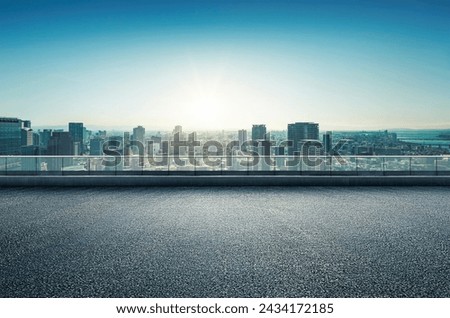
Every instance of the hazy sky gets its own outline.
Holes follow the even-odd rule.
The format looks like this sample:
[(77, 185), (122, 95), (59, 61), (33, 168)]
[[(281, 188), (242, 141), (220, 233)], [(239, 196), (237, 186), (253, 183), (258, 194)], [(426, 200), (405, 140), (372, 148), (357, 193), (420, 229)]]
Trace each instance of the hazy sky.
[(190, 130), (247, 128), (256, 123), (266, 123), (269, 129), (286, 129), (287, 123), (298, 121), (319, 121), (321, 129), (450, 128), (450, 1), (289, 1), (285, 0), (239, 1), (226, 0), (180, 1), (21, 1), (0, 1), (0, 116), (11, 116), (32, 120), (33, 125), (56, 125), (74, 121), (82, 121), (89, 125), (133, 127), (142, 124), (148, 129), (170, 129), (177, 123)]

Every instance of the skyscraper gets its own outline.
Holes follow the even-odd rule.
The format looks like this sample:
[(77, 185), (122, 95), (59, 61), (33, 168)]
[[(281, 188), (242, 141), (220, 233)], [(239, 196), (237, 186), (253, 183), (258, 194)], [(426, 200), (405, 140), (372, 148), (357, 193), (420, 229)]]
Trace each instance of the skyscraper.
[(31, 128), (31, 121), (29, 120), (22, 120), (22, 128)]
[(103, 154), (103, 148), (104, 138), (96, 136), (90, 139), (90, 155), (94, 156), (98, 156)]
[(71, 137), (74, 144), (78, 144), (78, 152), (73, 154), (78, 155), (84, 153), (84, 144), (83, 131), (84, 131), (83, 127), (83, 123), (75, 123), (71, 122), (73, 123), (69, 123), (69, 132)]
[(26, 127), (21, 129), (21, 146), (29, 146), (33, 145), (33, 130), (30, 128)]
[(239, 130), (238, 133), (239, 146), (240, 146), (245, 142), (247, 141), (247, 130), (243, 129), (241, 130)]
[[(53, 132), (48, 144), (47, 150), (47, 154), (53, 156), (70, 156), (74, 155), (74, 143), (72, 138), (70, 132)], [(73, 165), (73, 158), (47, 158), (49, 171), (61, 171), (65, 167)]]
[(330, 154), (332, 147), (332, 133), (331, 131), (327, 131), (323, 136), (323, 142), (324, 150), (325, 154)]
[(293, 147), (289, 151), (290, 156), (295, 152), (301, 151), (299, 145), (301, 141), (310, 140), (319, 140), (319, 124), (310, 122), (297, 122), (292, 124), (288, 124), (288, 140), (293, 141)]
[(132, 138), (134, 141), (138, 141), (142, 143), (142, 144), (144, 143), (145, 133), (145, 128), (142, 126), (137, 126), (139, 127), (133, 128), (133, 136)]
[(266, 125), (264, 124), (260, 124), (256, 125), (253, 125), (252, 128), (252, 140), (262, 140), (266, 138)]
[(47, 151), (47, 155), (53, 155), (57, 156), (62, 155), (66, 155), (70, 156), (74, 155), (74, 142), (70, 133), (71, 132), (57, 132), (53, 132), (48, 144)]
[(52, 130), (50, 129), (45, 129), (41, 132), (39, 132), (40, 136), (40, 144), (43, 148), (47, 148), (49, 140), (50, 140), (52, 134)]
[(20, 154), (21, 140), (21, 133), (22, 123), (20, 119), (16, 118), (0, 117), (0, 155), (9, 155)]
[(182, 132), (182, 126), (180, 125), (176, 125), (173, 131), (173, 134), (179, 133), (181, 136)]

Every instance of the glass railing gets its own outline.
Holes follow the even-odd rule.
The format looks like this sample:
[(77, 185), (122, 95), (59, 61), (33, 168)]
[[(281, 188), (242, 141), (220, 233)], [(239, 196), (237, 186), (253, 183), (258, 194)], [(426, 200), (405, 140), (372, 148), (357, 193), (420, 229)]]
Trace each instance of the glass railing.
[(207, 156), (197, 155), (191, 156), (121, 156), (117, 157), (107, 156), (0, 156), (0, 175), (153, 175), (209, 175), (259, 175), (367, 175), (450, 175), (450, 156), (265, 156), (244, 156), (240, 155), (228, 156)]

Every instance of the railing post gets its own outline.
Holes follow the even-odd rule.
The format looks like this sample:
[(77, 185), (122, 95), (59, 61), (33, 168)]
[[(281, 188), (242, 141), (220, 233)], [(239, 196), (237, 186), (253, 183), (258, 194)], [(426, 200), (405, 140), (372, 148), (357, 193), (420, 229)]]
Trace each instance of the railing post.
[(356, 168), (355, 166), (356, 171), (356, 175), (359, 175), (358, 159), (358, 158), (359, 157), (355, 157), (355, 164)]
[(435, 164), (436, 172), (435, 170), (436, 173), (436, 177), (438, 174), (438, 158), (436, 155), (435, 160)]
[(249, 175), (249, 166), (250, 166), (248, 161), (248, 157), (246, 158), (247, 160), (246, 161), (247, 171), (247, 175)]
[(89, 157), (87, 158), (88, 162), (87, 160), (88, 170), (88, 175), (90, 175), (90, 167), (91, 166), (90, 162), (91, 164), (90, 159), (92, 158)]
[(333, 172), (332, 166), (333, 160), (332, 156), (328, 156), (329, 162), (329, 166), (330, 176), (334, 175), (333, 174), (332, 172)]
[(35, 175), (39, 174), (38, 173), (38, 159), (39, 158), (35, 157)]
[(63, 173), (64, 169), (64, 157), (61, 157), (61, 175), (64, 175), (64, 171)]
[(299, 174), (302, 175), (303, 173), (303, 158), (300, 154), (299, 156)]
[(5, 175), (9, 174), (8, 173), (8, 164), (7, 166), (8, 157), (5, 157)]
[(383, 156), (382, 168), (383, 176), (385, 175), (385, 157)]
[(412, 174), (412, 158), (410, 155), (409, 160), (409, 170), (411, 176)]
[(273, 162), (274, 166), (273, 164), (274, 171), (274, 175), (276, 175), (279, 168), (278, 169), (278, 164), (280, 160), (281, 162), (281, 159), (274, 158)]

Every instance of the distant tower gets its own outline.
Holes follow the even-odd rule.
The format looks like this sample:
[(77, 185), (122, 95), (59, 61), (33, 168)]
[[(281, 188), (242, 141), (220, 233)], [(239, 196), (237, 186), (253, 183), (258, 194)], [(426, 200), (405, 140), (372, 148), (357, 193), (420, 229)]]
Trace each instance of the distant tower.
[(289, 153), (290, 154), (300, 151), (300, 142), (303, 142), (307, 140), (319, 140), (319, 124), (310, 122), (297, 122), (292, 124), (288, 124), (288, 140), (293, 141), (293, 146)]
[(70, 123), (69, 124), (69, 132), (71, 137), (74, 144), (75, 145), (77, 145), (78, 151), (73, 154), (78, 155), (84, 153), (84, 140), (83, 131), (84, 131), (83, 127), (83, 123), (76, 123), (72, 122)]
[(266, 125), (264, 124), (260, 124), (256, 125), (253, 125), (252, 128), (252, 140), (264, 140), (266, 137)]
[(173, 134), (179, 133), (181, 136), (182, 132), (182, 127), (181, 125), (177, 125), (177, 127), (176, 125), (173, 131)]
[(130, 132), (124, 132), (123, 140), (124, 144), (123, 146), (124, 150), (124, 154), (125, 156), (129, 156), (130, 154)]
[(103, 148), (104, 138), (96, 136), (96, 137), (90, 139), (90, 155), (97, 156), (103, 155)]
[(33, 145), (33, 131), (32, 129), (27, 127), (28, 128), (22, 128), (21, 131), (21, 146), (29, 146)]
[(33, 135), (33, 145), (36, 146), (40, 146), (40, 134), (36, 132), (34, 132)]
[[(71, 136), (70, 132), (53, 132), (53, 133), (48, 143), (47, 151), (47, 155), (54, 156), (73, 156), (75, 148), (73, 140)], [(49, 171), (61, 171), (64, 167), (73, 165), (73, 158), (47, 158)]]
[(20, 119), (16, 118), (0, 117), (0, 155), (15, 155), (20, 154), (21, 142), (21, 133), (22, 123)]
[(47, 148), (49, 140), (50, 140), (52, 134), (52, 130), (50, 129), (45, 129), (41, 132), (40, 133), (40, 144), (43, 148)]
[(133, 128), (133, 140), (141, 142), (142, 144), (144, 143), (145, 133), (145, 128), (143, 126), (139, 126), (135, 128)]
[(74, 142), (70, 133), (71, 132), (53, 132), (48, 144), (47, 151), (47, 155), (56, 155), (54, 156), (66, 155), (70, 156), (74, 155)]
[(247, 130), (243, 129), (241, 130), (239, 130), (238, 133), (239, 146), (240, 146), (245, 142), (247, 141)]
[(31, 121), (29, 120), (22, 120), (22, 128), (31, 128)]
[(331, 153), (332, 145), (332, 133), (331, 131), (327, 131), (323, 136), (323, 142), (324, 150), (325, 154), (329, 154)]

